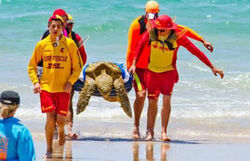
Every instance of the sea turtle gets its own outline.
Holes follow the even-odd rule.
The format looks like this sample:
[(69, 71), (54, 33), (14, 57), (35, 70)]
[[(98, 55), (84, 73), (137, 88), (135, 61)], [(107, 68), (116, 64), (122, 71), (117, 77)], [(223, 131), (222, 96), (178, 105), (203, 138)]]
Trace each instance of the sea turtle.
[[(120, 102), (121, 106), (126, 114), (130, 117), (132, 117), (132, 114), (130, 104), (124, 84), (120, 68), (115, 64), (114, 63), (101, 61), (102, 62), (97, 62), (89, 64), (85, 71), (85, 80), (84, 85), (79, 95), (78, 101), (77, 104), (77, 114), (78, 114), (84, 111), (89, 102), (89, 100), (94, 91), (97, 89), (104, 99), (110, 102)], [(110, 91), (111, 93), (112, 88), (114, 88), (116, 92), (116, 96), (110, 96)]]

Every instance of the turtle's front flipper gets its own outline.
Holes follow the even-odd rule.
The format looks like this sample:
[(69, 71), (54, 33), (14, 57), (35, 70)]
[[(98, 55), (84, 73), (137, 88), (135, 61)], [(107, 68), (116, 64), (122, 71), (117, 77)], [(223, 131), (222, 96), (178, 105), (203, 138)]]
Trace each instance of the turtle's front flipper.
[(114, 83), (114, 87), (116, 91), (117, 95), (118, 96), (120, 100), (121, 106), (126, 114), (130, 117), (132, 117), (132, 113), (129, 100), (127, 94), (126, 89), (125, 89), (122, 77), (118, 77), (120, 78), (115, 79)]
[(84, 111), (89, 102), (89, 100), (91, 96), (95, 90), (96, 89), (96, 85), (95, 80), (88, 76), (86, 76), (86, 79), (83, 87), (79, 95), (78, 101), (77, 104), (77, 108), (76, 113), (78, 114)]

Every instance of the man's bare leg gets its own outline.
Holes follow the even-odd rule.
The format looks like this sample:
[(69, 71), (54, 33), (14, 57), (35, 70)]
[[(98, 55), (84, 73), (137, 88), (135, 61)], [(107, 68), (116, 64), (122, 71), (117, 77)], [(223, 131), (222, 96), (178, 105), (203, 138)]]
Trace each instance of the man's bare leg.
[(64, 145), (65, 141), (65, 135), (64, 128), (66, 120), (66, 116), (65, 116), (58, 114), (57, 113), (56, 123), (57, 121), (58, 129), (59, 144), (60, 146), (63, 145)]
[(145, 139), (147, 141), (149, 141), (153, 140), (154, 136), (154, 130), (155, 122), (157, 114), (158, 106), (157, 107), (158, 98), (154, 98), (156, 99), (149, 99), (149, 105), (147, 113), (147, 135)]
[(139, 129), (140, 119), (144, 104), (146, 96), (146, 92), (144, 89), (143, 91), (137, 92), (136, 93), (136, 100), (135, 98), (133, 109), (134, 107), (134, 124), (133, 133), (132, 135), (133, 139), (140, 139), (140, 134)]
[(167, 129), (169, 121), (171, 110), (171, 95), (164, 95), (163, 98), (163, 104), (161, 112), (161, 120), (162, 124), (161, 139), (164, 141), (170, 141), (170, 139), (167, 135)]
[(47, 145), (47, 151), (44, 157), (47, 158), (51, 158), (52, 156), (53, 148), (52, 150), (53, 137), (54, 133), (55, 123), (56, 118), (55, 111), (50, 112), (46, 113), (46, 119), (47, 117), (45, 128), (46, 139)]
[(69, 102), (69, 109), (67, 115), (67, 129), (68, 135), (67, 133), (68, 138), (75, 139), (77, 139), (78, 135), (77, 137), (77, 134), (72, 131), (73, 123), (73, 119), (74, 115), (73, 110), (73, 102), (74, 90), (72, 89)]

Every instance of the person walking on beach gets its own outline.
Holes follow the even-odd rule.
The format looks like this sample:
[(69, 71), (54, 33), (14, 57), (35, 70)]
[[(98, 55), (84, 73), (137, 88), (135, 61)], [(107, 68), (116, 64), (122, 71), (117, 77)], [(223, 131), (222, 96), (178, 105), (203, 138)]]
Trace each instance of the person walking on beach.
[[(128, 43), (126, 59), (127, 68), (128, 70), (131, 66), (133, 61), (133, 57), (136, 47), (138, 43), (142, 38), (144, 33), (148, 30), (148, 31), (152, 29), (152, 26), (151, 21), (157, 18), (158, 17), (159, 9), (159, 4), (155, 1), (148, 1), (145, 6), (145, 15), (140, 16), (135, 19), (131, 24), (128, 33)], [(133, 139), (139, 139), (140, 137), (139, 127), (141, 114), (142, 112), (146, 96), (146, 74), (147, 64), (149, 57), (149, 50), (150, 50), (149, 46), (145, 46), (142, 50), (142, 52), (141, 56), (137, 61), (136, 67), (136, 71), (134, 77), (135, 78), (134, 85), (136, 96), (133, 107), (134, 111), (134, 126), (132, 134)], [(202, 42), (205, 47), (212, 52), (213, 48), (211, 44), (203, 39), (202, 37), (192, 30), (186, 26), (178, 25), (178, 29), (182, 31), (186, 34), (185, 35), (198, 41)]]
[(158, 96), (161, 92), (163, 95), (163, 103), (161, 113), (161, 120), (162, 124), (161, 139), (164, 141), (170, 141), (170, 139), (167, 135), (167, 128), (169, 120), (171, 108), (171, 97), (174, 85), (178, 80), (178, 73), (176, 68), (177, 52), (179, 47), (182, 46), (186, 48), (190, 52), (201, 60), (205, 64), (210, 68), (215, 75), (219, 74), (222, 79), (224, 75), (222, 70), (217, 69), (209, 60), (204, 53), (197, 48), (185, 35), (179, 33), (182, 32), (178, 29), (177, 24), (173, 23), (171, 18), (166, 15), (160, 15), (155, 21), (156, 31), (155, 35), (155, 39), (151, 39), (148, 30), (140, 41), (136, 49), (135, 54), (132, 65), (129, 70), (134, 73), (136, 72), (136, 64), (142, 55), (144, 47), (149, 44), (150, 54), (149, 63), (147, 63), (146, 88), (147, 87), (149, 103), (147, 119), (147, 135), (145, 140), (152, 140), (154, 136), (154, 128), (157, 111)]
[[(61, 16), (64, 22), (63, 29), (63, 35), (73, 40), (76, 44), (80, 53), (82, 59), (83, 65), (86, 63), (87, 56), (85, 50), (84, 45), (83, 47), (83, 42), (81, 38), (78, 34), (73, 31), (72, 32), (74, 22), (73, 17), (67, 14), (64, 10), (59, 8), (59, 9), (54, 10), (53, 15), (57, 15)], [(69, 110), (67, 116), (67, 137), (72, 139), (76, 139), (78, 138), (77, 134), (72, 131), (73, 123), (73, 112), (72, 101), (74, 93), (74, 90), (71, 91), (69, 106)], [(42, 73), (42, 61), (43, 63), (42, 59), (38, 64), (40, 71), (39, 75), (43, 74)], [(43, 35), (41, 39), (42, 39), (46, 38), (49, 34), (49, 30), (47, 30)], [(57, 130), (55, 126), (55, 133), (56, 131)]]
[(0, 160), (8, 160), (29, 161), (33, 161), (36, 159), (34, 146), (31, 134), (29, 130), (22, 124), (20, 120), (14, 117), (15, 113), (18, 108), (20, 104), (20, 98), (17, 92), (6, 90), (8, 91), (3, 91), (0, 95), (0, 114), (2, 118), (1, 120), (0, 118)]
[[(41, 109), (42, 113), (46, 113), (47, 118), (45, 127), (45, 131), (47, 144), (47, 150), (45, 158), (51, 158), (53, 149), (52, 150), (53, 135), (56, 123), (58, 127), (58, 131), (59, 145), (64, 145), (65, 141), (65, 135), (64, 130), (70, 97), (70, 93), (72, 89), (72, 85), (75, 83), (79, 76), (82, 68), (82, 63), (80, 55), (76, 45), (74, 41), (70, 39), (65, 37), (62, 33), (63, 25), (63, 20), (59, 15), (54, 15), (49, 18), (48, 22), (48, 26), (50, 34), (44, 39), (38, 42), (34, 50), (28, 66), (28, 72), (30, 79), (33, 84), (34, 93), (40, 93)], [(37, 75), (37, 65), (43, 58), (43, 73), (39, 81)]]
[[(83, 42), (82, 38), (78, 34), (73, 31), (72, 31), (74, 24), (74, 20), (72, 16), (68, 14), (67, 26), (66, 28), (68, 35), (69, 38), (73, 40), (77, 45), (78, 49), (80, 53), (83, 64), (84, 65), (85, 65), (87, 58), (87, 57), (83, 43)], [(67, 137), (72, 139), (76, 139), (78, 138), (77, 134), (72, 131), (73, 123), (73, 115), (74, 117), (73, 110), (73, 102), (72, 102), (74, 94), (74, 85), (73, 88), (71, 92), (69, 106), (69, 110), (67, 116)]]

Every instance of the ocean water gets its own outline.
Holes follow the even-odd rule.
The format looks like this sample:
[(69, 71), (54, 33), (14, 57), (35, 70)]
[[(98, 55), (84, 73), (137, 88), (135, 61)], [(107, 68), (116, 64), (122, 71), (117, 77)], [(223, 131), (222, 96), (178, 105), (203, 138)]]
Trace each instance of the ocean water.
[[(199, 137), (209, 136), (220, 137), (250, 138), (250, 67), (249, 62), (250, 54), (250, 0), (159, 0), (160, 8), (160, 14), (167, 14), (172, 17), (176, 16), (176, 23), (188, 26), (196, 31), (215, 46), (213, 54), (205, 49), (201, 43), (193, 41), (207, 55), (214, 65), (223, 70), (226, 78), (222, 79), (213, 75), (210, 69), (183, 48), (179, 50), (177, 63), (180, 79), (175, 86), (172, 101), (172, 111), (169, 126), (169, 132), (171, 136), (181, 135)], [(142, 0), (109, 0), (81, 1), (73, 0), (69, 1), (29, 0), (0, 0), (0, 91), (11, 89), (19, 92), (21, 96), (21, 106), (16, 115), (24, 120), (40, 120), (45, 121), (45, 115), (41, 114), (39, 96), (32, 93), (32, 86), (27, 73), (27, 66), (33, 50), (43, 33), (47, 28), (47, 21), (54, 9), (63, 8), (74, 17), (75, 23), (74, 30), (83, 37), (90, 36), (85, 46), (88, 57), (87, 63), (103, 60), (115, 62), (125, 63), (127, 43), (127, 31), (133, 19), (143, 14), (146, 1)], [(98, 97), (92, 97), (90, 103), (85, 112), (75, 117), (75, 123), (83, 121), (101, 123), (100, 127), (114, 127), (109, 130), (97, 131), (111, 137), (123, 136), (129, 137), (133, 124), (133, 120), (127, 117), (117, 103), (109, 103)], [(145, 130), (146, 122), (147, 100), (141, 118), (141, 131)], [(95, 135), (96, 129), (89, 125), (89, 134), (83, 126), (77, 125), (79, 132), (84, 131), (90, 135)], [(160, 111), (157, 116), (156, 131), (160, 131)], [(131, 105), (132, 107), (135, 95), (132, 90), (129, 95)], [(74, 97), (74, 110), (77, 100), (77, 93)], [(163, 101), (160, 96), (159, 105), (159, 112)]]

